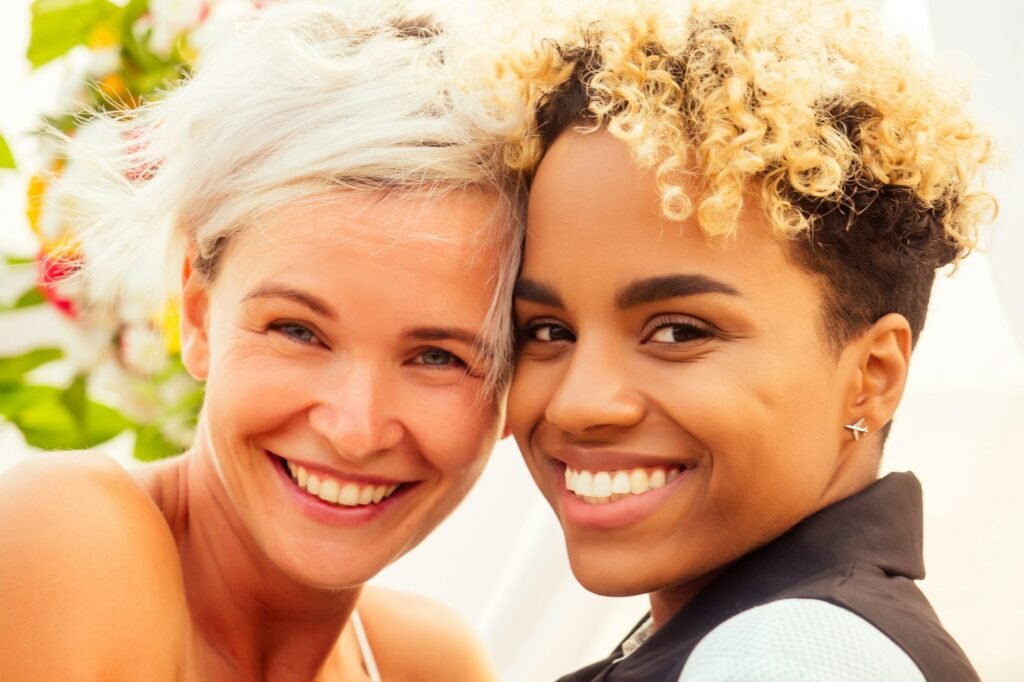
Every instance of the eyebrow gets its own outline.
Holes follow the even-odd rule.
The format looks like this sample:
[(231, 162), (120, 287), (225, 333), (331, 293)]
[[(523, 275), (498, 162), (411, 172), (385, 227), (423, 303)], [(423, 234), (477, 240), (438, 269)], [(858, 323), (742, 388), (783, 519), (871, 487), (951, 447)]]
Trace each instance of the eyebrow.
[(455, 327), (416, 327), (403, 332), (404, 339), (429, 342), (446, 341), (456, 341), (476, 349), (480, 349), (486, 357), (494, 357), (495, 347), (478, 335), (464, 329)]
[(334, 309), (322, 299), (306, 291), (274, 283), (268, 283), (258, 287), (246, 295), (242, 300), (245, 301), (263, 298), (283, 298), (303, 305), (319, 315), (332, 319), (337, 319), (337, 315)]
[(636, 280), (620, 290), (616, 297), (616, 306), (623, 310), (649, 303), (672, 298), (713, 293), (742, 297), (741, 293), (729, 284), (699, 274), (681, 274), (654, 277)]
[(522, 278), (517, 281), (514, 287), (513, 294), (514, 298), (541, 304), (565, 309), (565, 305), (559, 295), (549, 286), (533, 280)]

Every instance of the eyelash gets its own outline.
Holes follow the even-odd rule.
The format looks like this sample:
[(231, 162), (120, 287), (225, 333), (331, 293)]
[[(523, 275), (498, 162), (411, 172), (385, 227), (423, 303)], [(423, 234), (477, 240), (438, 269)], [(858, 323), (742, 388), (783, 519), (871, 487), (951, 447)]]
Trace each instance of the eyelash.
[[(436, 347), (429, 347), (424, 349), (415, 355), (413, 364), (418, 365), (430, 370), (463, 369), (469, 371), (467, 363), (458, 356), (450, 351)], [(423, 362), (414, 362), (418, 359), (431, 352), (442, 353), (450, 359), (450, 362), (443, 364), (434, 364)]]
[[(675, 315), (656, 318), (645, 327), (651, 330), (643, 336), (643, 343), (678, 344), (707, 339), (716, 336), (714, 329), (709, 325), (691, 317)], [(684, 329), (691, 337), (683, 340), (663, 341), (654, 341), (653, 338), (663, 329)]]
[[(669, 316), (654, 319), (645, 326), (646, 332), (641, 343), (681, 344), (692, 341), (703, 340), (717, 335), (711, 326), (692, 318), (679, 316)], [(547, 344), (575, 341), (575, 335), (566, 326), (552, 320), (538, 320), (530, 323), (520, 329), (517, 335), (520, 344), (535, 342)], [(686, 329), (691, 338), (675, 341), (654, 341), (653, 339), (662, 329)], [(565, 331), (570, 338), (552, 339), (550, 330), (558, 328)], [(549, 329), (549, 339), (537, 339), (537, 333), (543, 329)]]
[[(460, 369), (469, 370), (467, 363), (454, 353), (438, 347), (428, 347), (420, 351), (414, 356), (412, 364), (418, 365), (430, 370)], [(299, 344), (309, 346), (323, 345), (315, 333), (307, 326), (300, 323), (288, 321), (280, 321), (269, 324), (268, 329), (280, 334), (290, 341)], [(448, 362), (442, 364), (414, 361), (431, 352), (440, 353), (447, 356)], [(294, 333), (295, 329), (310, 335), (310, 339), (301, 338)]]
[[(517, 340), (520, 345), (528, 342), (551, 343), (556, 343), (568, 341), (575, 341), (575, 336), (568, 327), (552, 320), (535, 320), (520, 328), (517, 333)], [(551, 339), (545, 340), (536, 338), (537, 332), (544, 328), (552, 329), (556, 328), (565, 330), (572, 339)]]
[[(271, 323), (268, 327), (268, 330), (276, 332), (293, 342), (308, 346), (319, 345), (323, 345), (316, 333), (307, 326), (300, 323), (288, 321), (280, 321)], [(307, 333), (313, 338), (309, 339), (303, 339), (288, 331), (297, 329)]]

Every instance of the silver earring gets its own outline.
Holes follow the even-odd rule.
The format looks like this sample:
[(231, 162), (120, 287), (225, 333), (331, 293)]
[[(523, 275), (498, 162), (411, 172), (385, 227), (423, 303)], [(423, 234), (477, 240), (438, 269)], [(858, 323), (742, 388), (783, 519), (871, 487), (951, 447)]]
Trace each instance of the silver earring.
[(844, 428), (852, 432), (854, 441), (859, 441), (862, 435), (869, 433), (869, 429), (865, 424), (865, 419), (861, 417), (858, 421), (852, 424), (844, 425)]

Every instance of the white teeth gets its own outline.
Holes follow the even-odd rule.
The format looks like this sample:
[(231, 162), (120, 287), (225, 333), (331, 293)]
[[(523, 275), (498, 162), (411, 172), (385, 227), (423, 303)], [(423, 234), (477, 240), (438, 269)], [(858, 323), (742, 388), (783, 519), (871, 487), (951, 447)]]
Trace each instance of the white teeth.
[(585, 470), (578, 472), (576, 479), (576, 486), (574, 492), (578, 495), (586, 497), (591, 496), (593, 487), (593, 474), (590, 472)]
[(657, 469), (649, 475), (649, 485), (650, 489), (656, 489), (665, 485), (666, 481), (666, 475), (664, 470), (660, 469)]
[(341, 490), (338, 500), (339, 503), (346, 506), (353, 506), (358, 503), (359, 493), (359, 487), (354, 484), (346, 484)]
[(318, 494), (320, 498), (333, 504), (338, 502), (339, 489), (339, 485), (334, 479), (325, 479), (321, 484)]
[(593, 472), (585, 470), (577, 470), (566, 465), (564, 477), (566, 488), (575, 493), (577, 497), (588, 503), (597, 505), (616, 501), (630, 495), (641, 495), (649, 491), (662, 487), (679, 476), (684, 467), (666, 467), (638, 468), (630, 470), (601, 471)]
[(344, 482), (316, 474), (310, 474), (304, 467), (285, 460), (286, 466), (294, 482), (307, 492), (329, 503), (344, 506), (363, 506), (379, 503), (391, 495), (398, 489), (399, 485), (365, 485), (352, 482)]

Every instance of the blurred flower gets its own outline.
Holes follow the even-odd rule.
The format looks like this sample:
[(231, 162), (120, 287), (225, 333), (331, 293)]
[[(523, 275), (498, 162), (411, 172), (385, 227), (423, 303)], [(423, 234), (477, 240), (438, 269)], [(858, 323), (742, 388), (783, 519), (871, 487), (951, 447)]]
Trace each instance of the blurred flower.
[(83, 284), (80, 278), (71, 277), (81, 269), (82, 262), (80, 256), (71, 253), (66, 249), (51, 251), (41, 251), (38, 258), (39, 270), (39, 288), (50, 303), (59, 311), (71, 319), (77, 319), (80, 307), (78, 301), (83, 291)]
[(168, 367), (169, 361), (163, 338), (160, 331), (147, 324), (134, 324), (123, 327), (119, 336), (119, 358), (126, 368), (138, 374), (146, 376), (158, 374)]
[(209, 3), (203, 0), (151, 0), (149, 19), (151, 30), (149, 37), (149, 48), (155, 54), (165, 59), (170, 57), (178, 40), (188, 31), (202, 23), (210, 11)]

